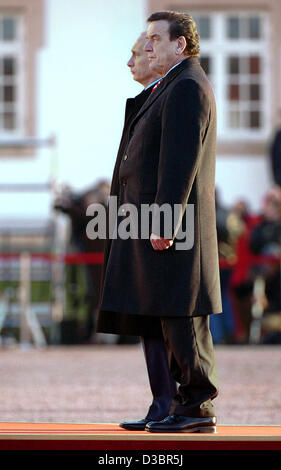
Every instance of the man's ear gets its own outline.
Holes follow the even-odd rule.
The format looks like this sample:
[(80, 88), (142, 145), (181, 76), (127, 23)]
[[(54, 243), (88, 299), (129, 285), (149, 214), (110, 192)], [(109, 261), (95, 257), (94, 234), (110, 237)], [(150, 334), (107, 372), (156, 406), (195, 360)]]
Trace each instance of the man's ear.
[(186, 40), (184, 36), (179, 36), (181, 37), (177, 38), (177, 47), (176, 52), (178, 55), (182, 54), (185, 49), (187, 44)]

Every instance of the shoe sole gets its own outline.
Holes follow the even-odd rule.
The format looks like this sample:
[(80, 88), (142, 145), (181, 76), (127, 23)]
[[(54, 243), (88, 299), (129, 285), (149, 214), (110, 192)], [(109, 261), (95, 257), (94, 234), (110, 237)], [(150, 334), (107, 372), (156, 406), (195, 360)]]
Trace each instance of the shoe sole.
[(162, 429), (151, 429), (146, 427), (145, 430), (149, 432), (162, 433), (216, 433), (216, 426), (199, 426), (201, 427), (196, 427), (185, 429), (179, 429), (171, 430), (173, 429), (168, 430)]

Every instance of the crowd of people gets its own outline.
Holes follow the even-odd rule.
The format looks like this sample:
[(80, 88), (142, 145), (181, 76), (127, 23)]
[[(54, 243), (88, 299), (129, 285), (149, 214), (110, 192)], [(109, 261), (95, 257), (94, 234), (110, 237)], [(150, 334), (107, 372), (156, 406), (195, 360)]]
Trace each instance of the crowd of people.
[(251, 329), (257, 308), (260, 310), (260, 335), (259, 342), (268, 343), (281, 342), (281, 300), (280, 265), (281, 243), (281, 186), (275, 185), (265, 194), (261, 209), (256, 213), (251, 213), (246, 202), (242, 200), (236, 201), (234, 205), (228, 209), (222, 207), (217, 193), (217, 226), (223, 306), (224, 315), (212, 317), (211, 322), (213, 337), (215, 342), (247, 343), (251, 341)]

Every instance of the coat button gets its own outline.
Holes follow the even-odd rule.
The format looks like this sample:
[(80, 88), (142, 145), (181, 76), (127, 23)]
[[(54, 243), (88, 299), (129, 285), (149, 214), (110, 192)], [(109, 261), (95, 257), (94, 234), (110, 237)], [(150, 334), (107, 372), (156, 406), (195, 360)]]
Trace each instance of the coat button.
[(127, 160), (128, 156), (126, 155), (124, 155), (124, 160)]

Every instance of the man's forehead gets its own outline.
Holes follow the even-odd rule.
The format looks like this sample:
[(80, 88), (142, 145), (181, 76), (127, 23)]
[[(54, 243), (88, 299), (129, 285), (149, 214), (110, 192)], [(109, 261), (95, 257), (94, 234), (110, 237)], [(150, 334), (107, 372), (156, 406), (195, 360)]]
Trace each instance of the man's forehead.
[(157, 21), (153, 21), (149, 23), (147, 31), (147, 37), (149, 37), (155, 35), (155, 34), (162, 35), (168, 32), (169, 26), (169, 24), (167, 20), (159, 20)]
[(131, 50), (133, 52), (140, 52), (144, 51), (144, 47), (146, 40), (146, 34), (144, 33), (142, 33), (133, 46)]
[(137, 41), (133, 46), (131, 50), (134, 53), (140, 53), (144, 52), (144, 48), (145, 42), (144, 40), (137, 40)]

